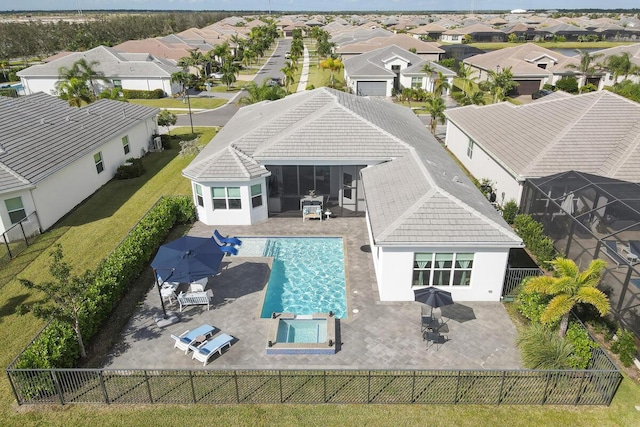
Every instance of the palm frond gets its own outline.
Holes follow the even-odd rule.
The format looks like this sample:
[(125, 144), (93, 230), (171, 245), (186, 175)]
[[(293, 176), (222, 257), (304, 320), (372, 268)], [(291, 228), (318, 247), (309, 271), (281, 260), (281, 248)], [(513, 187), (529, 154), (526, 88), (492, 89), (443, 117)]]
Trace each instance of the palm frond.
[(546, 309), (542, 314), (540, 319), (542, 323), (549, 324), (547, 323), (552, 323), (558, 320), (572, 309), (576, 302), (574, 298), (568, 295), (564, 294), (559, 294), (554, 297), (548, 304)]
[(559, 258), (554, 259), (551, 263), (556, 273), (560, 277), (566, 276), (569, 277), (574, 277), (578, 276), (579, 272), (579, 268), (574, 261), (566, 258)]
[(586, 303), (594, 306), (602, 316), (604, 316), (609, 313), (611, 308), (609, 300), (606, 294), (600, 290), (594, 287), (584, 287), (579, 290), (576, 296), (576, 302), (582, 303)]
[(556, 279), (552, 277), (548, 276), (540, 276), (536, 277), (530, 278), (524, 286), (524, 290), (527, 292), (537, 292), (543, 294), (552, 294), (550, 290)]

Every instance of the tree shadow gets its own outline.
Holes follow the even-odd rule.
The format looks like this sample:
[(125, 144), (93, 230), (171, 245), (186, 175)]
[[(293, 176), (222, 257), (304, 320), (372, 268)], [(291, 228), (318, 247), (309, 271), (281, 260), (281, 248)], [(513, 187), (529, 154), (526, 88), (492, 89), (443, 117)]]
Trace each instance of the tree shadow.
[(16, 308), (22, 304), (30, 297), (26, 294), (19, 294), (8, 299), (5, 304), (0, 307), (0, 323), (4, 317), (9, 315), (16, 314)]

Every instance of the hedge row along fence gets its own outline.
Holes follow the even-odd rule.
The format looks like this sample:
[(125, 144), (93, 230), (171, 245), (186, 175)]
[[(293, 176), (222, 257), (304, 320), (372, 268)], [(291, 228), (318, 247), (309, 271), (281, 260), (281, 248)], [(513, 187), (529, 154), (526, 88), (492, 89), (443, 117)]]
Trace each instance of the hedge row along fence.
[[(95, 283), (89, 284), (89, 297), (81, 315), (81, 331), (87, 343), (107, 320), (110, 314), (127, 290), (148, 266), (151, 258), (175, 225), (193, 222), (195, 218), (195, 208), (191, 198), (184, 196), (174, 196), (160, 198), (149, 210), (111, 254), (97, 266)], [(79, 358), (79, 348), (74, 331), (70, 325), (57, 321), (51, 321), (21, 354), (16, 357), (9, 367), (15, 369), (48, 369), (73, 367)]]
[(535, 257), (538, 265), (548, 268), (549, 262), (558, 256), (562, 256), (554, 248), (552, 240), (544, 234), (544, 228), (542, 224), (534, 219), (529, 214), (520, 214), (515, 217), (514, 223), (514, 227), (518, 235), (522, 238), (525, 245)]

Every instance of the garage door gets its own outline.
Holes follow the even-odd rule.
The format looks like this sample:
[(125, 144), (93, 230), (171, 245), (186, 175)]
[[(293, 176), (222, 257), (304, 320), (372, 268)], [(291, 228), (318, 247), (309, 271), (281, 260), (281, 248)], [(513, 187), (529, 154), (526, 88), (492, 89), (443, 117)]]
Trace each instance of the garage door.
[(357, 82), (357, 95), (362, 96), (386, 96), (386, 92), (387, 82), (383, 81), (367, 81), (363, 82)]
[(514, 94), (515, 96), (520, 95), (530, 95), (537, 91), (541, 88), (541, 80), (513, 80), (519, 84), (515, 89)]

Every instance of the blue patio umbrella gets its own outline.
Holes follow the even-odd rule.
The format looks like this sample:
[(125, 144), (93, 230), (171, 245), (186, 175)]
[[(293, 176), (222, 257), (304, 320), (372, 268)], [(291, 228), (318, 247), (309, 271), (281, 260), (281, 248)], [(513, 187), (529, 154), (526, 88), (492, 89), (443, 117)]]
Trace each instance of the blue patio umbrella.
[[(189, 283), (217, 274), (222, 260), (225, 255), (213, 238), (184, 236), (161, 246), (151, 264), (154, 271), (159, 292), (160, 288), (158, 278), (167, 281)], [(165, 307), (161, 296), (161, 300), (164, 316), (166, 317)]]
[(414, 297), (415, 301), (418, 301), (430, 306), (431, 308), (431, 317), (433, 313), (433, 308), (437, 308), (453, 304), (454, 302), (452, 298), (451, 293), (432, 286), (428, 287), (414, 290)]

